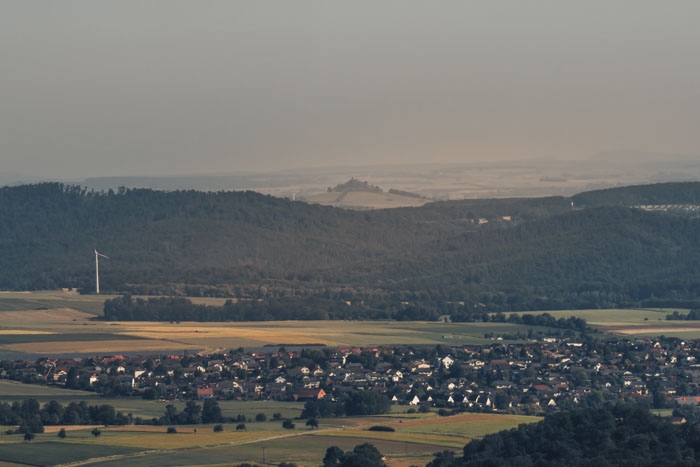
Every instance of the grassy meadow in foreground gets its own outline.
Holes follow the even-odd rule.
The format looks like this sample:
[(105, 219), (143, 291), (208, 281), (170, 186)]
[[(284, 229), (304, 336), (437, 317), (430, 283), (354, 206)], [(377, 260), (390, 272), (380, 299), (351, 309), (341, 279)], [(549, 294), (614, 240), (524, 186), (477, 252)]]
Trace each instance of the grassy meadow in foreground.
[[(247, 462), (262, 462), (264, 453), (266, 462), (276, 465), (283, 461), (295, 462), (300, 466), (318, 466), (327, 448), (334, 445), (348, 451), (358, 444), (370, 442), (387, 456), (390, 466), (424, 464), (431, 459), (434, 452), (446, 449), (459, 452), (470, 439), (501, 430), (541, 420), (535, 417), (488, 414), (464, 414), (441, 418), (434, 414), (396, 414), (389, 416), (321, 420), (317, 430), (306, 429), (303, 420), (295, 420), (296, 427), (291, 430), (283, 429), (280, 421), (248, 422), (244, 431), (235, 431), (235, 424), (226, 424), (222, 432), (214, 433), (211, 425), (176, 426), (177, 433), (167, 434), (167, 427), (142, 426), (100, 427), (101, 436), (94, 437), (88, 428), (67, 427), (67, 437), (62, 440), (57, 437), (57, 429), (38, 435), (32, 442), (24, 442), (20, 435), (0, 435), (0, 461), (47, 465), (81, 462), (85, 465), (133, 465), (137, 466), (158, 465), (208, 465)], [(391, 426), (396, 432), (374, 432), (366, 429), (374, 425)]]

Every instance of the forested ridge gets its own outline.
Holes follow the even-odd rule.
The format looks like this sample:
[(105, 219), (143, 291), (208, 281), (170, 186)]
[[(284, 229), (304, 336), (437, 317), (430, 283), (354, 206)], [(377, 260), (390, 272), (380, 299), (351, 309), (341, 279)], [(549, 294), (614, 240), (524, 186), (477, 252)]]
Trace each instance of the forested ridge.
[(640, 204), (694, 204), (700, 197), (700, 183), (662, 184), (606, 190), (564, 198), (469, 200), (431, 203), (421, 207), (359, 212), (302, 203), (249, 192), (154, 191), (142, 189), (96, 192), (56, 183), (0, 188), (0, 290), (23, 290), (75, 287), (87, 293), (94, 290), (94, 248), (111, 257), (100, 262), (101, 287), (104, 292), (167, 295), (215, 295), (267, 303), (275, 301), (280, 308), (326, 302), (380, 311), (388, 307), (420, 308), (419, 315), (449, 313), (643, 305), (696, 305), (700, 299), (699, 220), (692, 210), (682, 215), (635, 209)]
[(609, 407), (579, 409), (554, 414), (535, 424), (522, 425), (515, 429), (499, 432), (471, 442), (464, 447), (463, 456), (459, 457), (448, 451), (439, 453), (427, 467), (554, 466), (693, 466), (698, 465), (700, 454), (700, 431), (697, 423), (675, 425), (652, 414), (644, 407), (626, 404)]

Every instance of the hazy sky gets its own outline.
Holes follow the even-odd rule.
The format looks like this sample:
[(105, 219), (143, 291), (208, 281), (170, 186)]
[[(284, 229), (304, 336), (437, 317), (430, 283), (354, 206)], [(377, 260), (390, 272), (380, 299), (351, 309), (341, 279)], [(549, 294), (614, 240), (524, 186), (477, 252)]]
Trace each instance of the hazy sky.
[(117, 0), (54, 1), (0, 0), (0, 171), (48, 177), (229, 172), (343, 164), (443, 162), (544, 157), (581, 158), (605, 151), (630, 149), (700, 155), (700, 1), (593, 0), (433, 1), (237, 1)]

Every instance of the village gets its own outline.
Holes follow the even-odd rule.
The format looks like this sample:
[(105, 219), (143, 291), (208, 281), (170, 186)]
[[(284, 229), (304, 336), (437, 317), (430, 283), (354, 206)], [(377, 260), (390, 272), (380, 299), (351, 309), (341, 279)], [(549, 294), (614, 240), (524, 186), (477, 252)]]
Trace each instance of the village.
[(30, 384), (45, 384), (72, 389), (90, 390), (106, 396), (138, 397), (154, 400), (234, 399), (239, 400), (341, 400), (344, 394), (354, 391), (373, 391), (385, 395), (395, 404), (407, 405), (407, 410), (495, 411), (524, 414), (539, 414), (609, 401), (647, 398), (650, 406), (658, 408), (681, 404), (698, 404), (700, 395), (700, 342), (661, 337), (657, 339), (645, 339), (604, 341), (545, 338), (539, 341), (515, 344), (496, 340), (490, 345), (472, 346), (406, 346), (359, 348), (313, 347), (287, 350), (283, 347), (265, 352), (250, 353), (241, 348), (217, 354), (130, 356), (107, 356), (83, 358), (41, 358), (34, 361), (0, 361), (0, 377)]

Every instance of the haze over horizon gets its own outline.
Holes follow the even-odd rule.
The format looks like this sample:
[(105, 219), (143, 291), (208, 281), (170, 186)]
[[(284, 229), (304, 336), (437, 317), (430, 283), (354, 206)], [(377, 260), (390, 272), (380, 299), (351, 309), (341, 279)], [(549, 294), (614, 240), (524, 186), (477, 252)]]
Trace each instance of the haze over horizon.
[(208, 1), (30, 2), (9, 0), (0, 16), (0, 96), (0, 172), (66, 180), (95, 176), (202, 174), (379, 164), (462, 163), (485, 160), (586, 159), (608, 151), (637, 150), (648, 154), (700, 156), (700, 52), (700, 31), (696, 26), (700, 3), (682, 0), (670, 3), (639, 1), (430, 2), (406, 1), (332, 3), (306, 0), (284, 3)]

